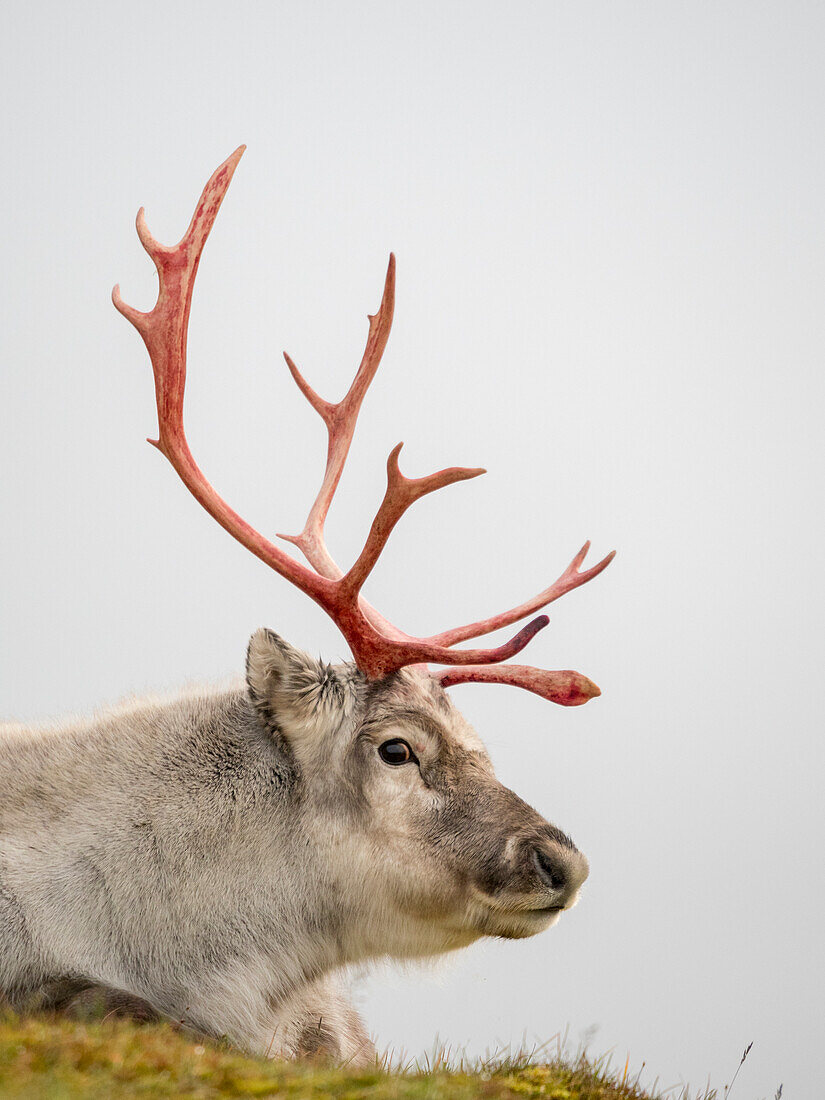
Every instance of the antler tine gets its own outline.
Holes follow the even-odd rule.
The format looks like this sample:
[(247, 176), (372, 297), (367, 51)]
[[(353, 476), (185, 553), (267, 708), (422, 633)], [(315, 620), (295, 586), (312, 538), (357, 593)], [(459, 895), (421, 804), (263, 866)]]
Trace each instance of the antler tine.
[(397, 460), (404, 443), (398, 443), (389, 456), (387, 463), (387, 489), (360, 555), (341, 582), (344, 590), (358, 593), (377, 561), (395, 525), (410, 506), (421, 497), (453, 483), (474, 478), (486, 472), (483, 468), (471, 468), (451, 467), (417, 479), (409, 479), (401, 473)]
[(578, 571), (590, 547), (589, 539), (578, 552), (562, 574), (553, 584), (533, 598), (503, 613), (460, 627), (450, 629), (426, 639), (436, 645), (451, 646), (463, 641), (479, 637), (503, 627), (511, 625), (543, 608), (560, 597), (593, 579), (607, 567), (616, 555), (613, 550), (594, 566), (582, 572)]
[(554, 671), (519, 665), (499, 665), (495, 666), (467, 666), (444, 669), (431, 674), (445, 688), (465, 682), (497, 683), (524, 688), (552, 702), (565, 706), (578, 706), (601, 694), (600, 689), (588, 678), (577, 672), (569, 670)]
[[(322, 485), (309, 513), (303, 531), (298, 535), (279, 534), (278, 537), (295, 544), (319, 573), (332, 579), (341, 578), (342, 571), (327, 550), (324, 538), (324, 523), (341, 477), (351, 444), (362, 402), (380, 364), (390, 333), (394, 313), (395, 291), (395, 255), (390, 253), (381, 304), (376, 314), (368, 316), (369, 332), (361, 362), (349, 390), (340, 402), (332, 403), (321, 398), (309, 385), (288, 354), (284, 351), (284, 358), (295, 382), (310, 404), (323, 419), (328, 429), (328, 449), (326, 467)], [(378, 620), (387, 623), (375, 611)]]
[(188, 489), (218, 523), (254, 554), (325, 608), (331, 606), (333, 587), (328, 580), (308, 569), (258, 533), (219, 496), (198, 467), (188, 447), (183, 426), (183, 404), (186, 374), (186, 350), (188, 322), (195, 277), (201, 254), (245, 146), (240, 146), (214, 173), (204, 188), (188, 229), (179, 243), (170, 247), (157, 242), (147, 228), (142, 207), (137, 218), (137, 229), (142, 244), (156, 265), (159, 277), (157, 305), (147, 313), (136, 310), (123, 301), (117, 284), (112, 291), (113, 304), (138, 330), (149, 352), (154, 374), (159, 431), (158, 440), (150, 440), (168, 459)]

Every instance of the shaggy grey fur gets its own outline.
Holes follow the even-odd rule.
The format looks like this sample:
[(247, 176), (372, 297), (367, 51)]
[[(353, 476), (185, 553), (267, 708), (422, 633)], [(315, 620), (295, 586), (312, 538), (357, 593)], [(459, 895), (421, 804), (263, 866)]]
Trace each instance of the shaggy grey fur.
[[(141, 700), (76, 724), (40, 729), (0, 725), (0, 992), (15, 1004), (64, 1004), (87, 986), (101, 986), (211, 1036), (224, 1036), (250, 1051), (281, 1056), (319, 1053), (366, 1062), (374, 1052), (364, 1028), (342, 991), (339, 974), (350, 964), (383, 957), (420, 957), (453, 950), (485, 935), (522, 937), (549, 927), (575, 900), (588, 866), (571, 841), (497, 781), (483, 745), (440, 687), (422, 670), (406, 670), (371, 684), (352, 665), (326, 666), (293, 648), (270, 631), (260, 630), (249, 643), (246, 684), (233, 690), (197, 692), (168, 701)], [(416, 759), (399, 767), (385, 763), (377, 749), (395, 737), (407, 741)]]

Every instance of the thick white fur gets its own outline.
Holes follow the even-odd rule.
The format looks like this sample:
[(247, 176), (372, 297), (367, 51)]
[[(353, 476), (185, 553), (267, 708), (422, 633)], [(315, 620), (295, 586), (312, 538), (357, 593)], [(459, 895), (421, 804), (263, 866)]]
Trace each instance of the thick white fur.
[[(427, 957), (465, 945), (482, 935), (528, 936), (552, 923), (547, 889), (518, 857), (511, 837), (535, 836), (552, 846), (551, 827), (498, 783), (478, 737), (428, 678), (406, 671), (376, 692), (352, 666), (325, 667), (264, 630), (250, 644), (246, 684), (222, 690), (191, 691), (172, 700), (136, 700), (85, 721), (34, 730), (11, 724), (0, 727), (0, 993), (17, 1005), (94, 984), (138, 998), (160, 1014), (263, 1055), (324, 1054), (354, 1062), (371, 1060), (374, 1050), (339, 981), (343, 967), (369, 959)], [(378, 744), (394, 736), (408, 740), (421, 764), (390, 767), (379, 758)], [(566, 839), (558, 847), (578, 890), (587, 864)], [(491, 866), (489, 852), (495, 843), (502, 849), (499, 862)]]

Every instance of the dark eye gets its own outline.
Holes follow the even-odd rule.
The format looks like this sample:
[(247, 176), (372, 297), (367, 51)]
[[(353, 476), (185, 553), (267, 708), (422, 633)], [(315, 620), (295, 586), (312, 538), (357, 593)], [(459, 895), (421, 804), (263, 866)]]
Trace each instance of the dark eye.
[(378, 751), (381, 758), (387, 763), (391, 765), (402, 765), (416, 759), (409, 745), (403, 739), (393, 739), (385, 742), (380, 745)]

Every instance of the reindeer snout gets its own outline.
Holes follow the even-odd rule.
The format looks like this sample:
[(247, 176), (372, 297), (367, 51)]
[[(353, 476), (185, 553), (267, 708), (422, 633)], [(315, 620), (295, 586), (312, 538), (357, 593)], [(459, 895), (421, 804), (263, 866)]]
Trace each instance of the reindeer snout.
[(589, 867), (586, 857), (573, 846), (559, 843), (553, 840), (542, 840), (539, 844), (533, 845), (529, 855), (533, 868), (541, 883), (553, 896), (553, 905), (563, 908), (572, 903), (589, 873)]

